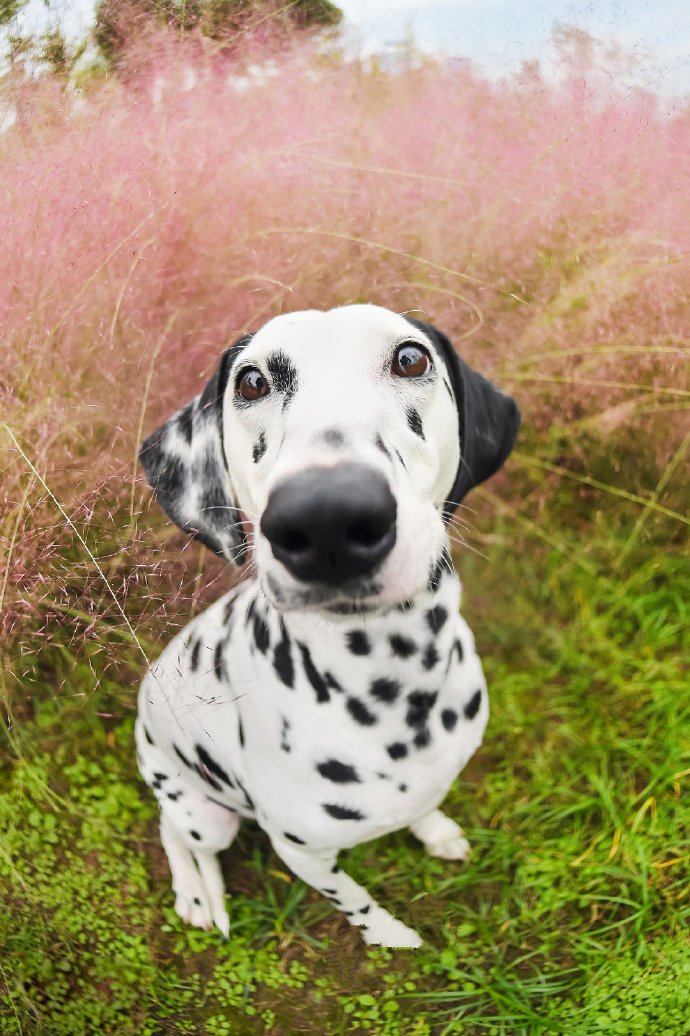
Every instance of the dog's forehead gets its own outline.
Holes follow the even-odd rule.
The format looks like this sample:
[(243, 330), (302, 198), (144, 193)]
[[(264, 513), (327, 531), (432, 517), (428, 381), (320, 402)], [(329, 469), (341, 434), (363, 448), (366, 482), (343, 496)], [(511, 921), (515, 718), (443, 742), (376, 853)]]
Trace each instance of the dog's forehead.
[(381, 307), (363, 304), (340, 307), (327, 311), (309, 310), (282, 315), (272, 319), (255, 334), (247, 351), (247, 357), (260, 359), (276, 349), (285, 352), (298, 364), (302, 358), (305, 362), (326, 358), (332, 363), (334, 355), (343, 354), (364, 359), (377, 355), (395, 342), (404, 338), (425, 341), (425, 336), (400, 315)]

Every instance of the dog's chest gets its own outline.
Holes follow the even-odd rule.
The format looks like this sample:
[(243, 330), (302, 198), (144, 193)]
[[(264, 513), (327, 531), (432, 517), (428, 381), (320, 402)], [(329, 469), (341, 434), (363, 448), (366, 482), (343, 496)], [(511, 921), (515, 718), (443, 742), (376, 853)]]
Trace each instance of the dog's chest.
[(299, 837), (312, 844), (352, 844), (404, 826), (436, 806), (480, 742), (488, 713), (484, 680), (471, 633), (457, 611), (459, 590), (456, 579), (448, 576), (437, 590), (422, 596), (414, 608), (394, 609), (386, 615), (327, 623), (304, 615), (281, 618), (257, 603), (248, 608), (238, 600), (229, 647), (236, 664), (235, 678), (252, 689), (239, 700), (247, 750), (246, 763), (261, 822), (274, 826), (297, 808), (301, 826)]
[(419, 597), (412, 608), (394, 609), (386, 614), (325, 622), (301, 613), (282, 617), (259, 600), (254, 584), (247, 584), (198, 617), (166, 650), (142, 688), (139, 713), (160, 746), (191, 784), (232, 808), (254, 814), (265, 829), (314, 847), (346, 847), (404, 826), (434, 809), (480, 743), (488, 715), (486, 687), (470, 630), (458, 613), (459, 585), (448, 573), (438, 587)]

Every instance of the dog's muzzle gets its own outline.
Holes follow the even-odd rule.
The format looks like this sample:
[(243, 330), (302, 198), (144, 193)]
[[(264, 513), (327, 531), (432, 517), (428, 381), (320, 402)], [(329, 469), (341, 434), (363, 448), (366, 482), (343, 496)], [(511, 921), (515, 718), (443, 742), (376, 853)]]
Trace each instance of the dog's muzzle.
[(339, 585), (372, 572), (392, 550), (396, 539), (396, 502), (384, 477), (373, 469), (361, 464), (346, 463), (331, 467), (316, 467), (305, 470), (281, 483), (271, 492), (260, 522), (261, 531), (270, 543), (274, 557), (284, 565), (293, 576), (302, 581)]

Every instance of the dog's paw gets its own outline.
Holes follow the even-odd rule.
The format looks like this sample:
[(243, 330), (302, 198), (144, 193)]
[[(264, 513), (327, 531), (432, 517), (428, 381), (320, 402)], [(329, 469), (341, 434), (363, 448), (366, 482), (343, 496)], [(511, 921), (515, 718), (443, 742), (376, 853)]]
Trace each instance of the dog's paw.
[(448, 860), (466, 860), (470, 854), (470, 845), (460, 825), (455, 821), (438, 810), (434, 810), (411, 826), (411, 831), (423, 844), (430, 856)]
[(453, 860), (464, 861), (468, 859), (471, 853), (471, 847), (464, 835), (460, 834), (435, 843), (428, 843), (426, 846), (427, 851), (431, 856), (446, 860)]
[(198, 887), (181, 892), (177, 891), (175, 903), (175, 911), (184, 922), (198, 928), (209, 930), (215, 925), (227, 939), (229, 935), (229, 917), (222, 899), (216, 899), (209, 896), (203, 885), (200, 881)]
[(369, 945), (378, 945), (390, 948), (419, 948), (422, 944), (422, 940), (418, 933), (393, 917), (382, 911), (380, 916), (373, 916), (368, 925), (362, 927), (363, 940)]
[(187, 924), (207, 930), (212, 927), (212, 920), (208, 904), (204, 902), (200, 896), (192, 896), (191, 898), (184, 894), (178, 893), (175, 900), (175, 910), (179, 917)]

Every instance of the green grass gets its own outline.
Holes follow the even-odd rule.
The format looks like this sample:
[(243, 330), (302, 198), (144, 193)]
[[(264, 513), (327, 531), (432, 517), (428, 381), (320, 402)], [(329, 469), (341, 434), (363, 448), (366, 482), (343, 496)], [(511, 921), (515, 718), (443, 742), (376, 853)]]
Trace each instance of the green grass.
[[(133, 709), (142, 660), (113, 611), (90, 640), (74, 634), (88, 616), (61, 617), (43, 649), (33, 657), (11, 658), (5, 688), (10, 716), (7, 762), (0, 772), (0, 1033), (58, 1036), (150, 1034), (369, 1033), (384, 1036), (443, 1034), (686, 1036), (690, 1030), (690, 830), (686, 801), (690, 776), (690, 701), (685, 663), (689, 644), (690, 574), (683, 523), (617, 497), (514, 461), (511, 506), (492, 506), (494, 487), (471, 503), (482, 508), (472, 542), (481, 551), (457, 554), (465, 585), (465, 612), (476, 633), (491, 687), (492, 715), (484, 744), (445, 804), (471, 837), (473, 856), (465, 866), (429, 859), (405, 832), (358, 848), (345, 856), (350, 873), (427, 939), (418, 953), (367, 949), (327, 902), (287, 874), (262, 833), (247, 823), (225, 859), (232, 923), (230, 939), (185, 928), (175, 914), (151, 796), (137, 777), (132, 740)], [(660, 478), (651, 454), (637, 444), (609, 443), (590, 459), (588, 474), (600, 481), (654, 488)], [(682, 481), (676, 473), (659, 499), (672, 510), (684, 510)], [(126, 606), (132, 617), (144, 608), (145, 587)], [(552, 457), (542, 441), (540, 456), (557, 464), (562, 443), (554, 440)], [(105, 661), (118, 655), (117, 680)]]

